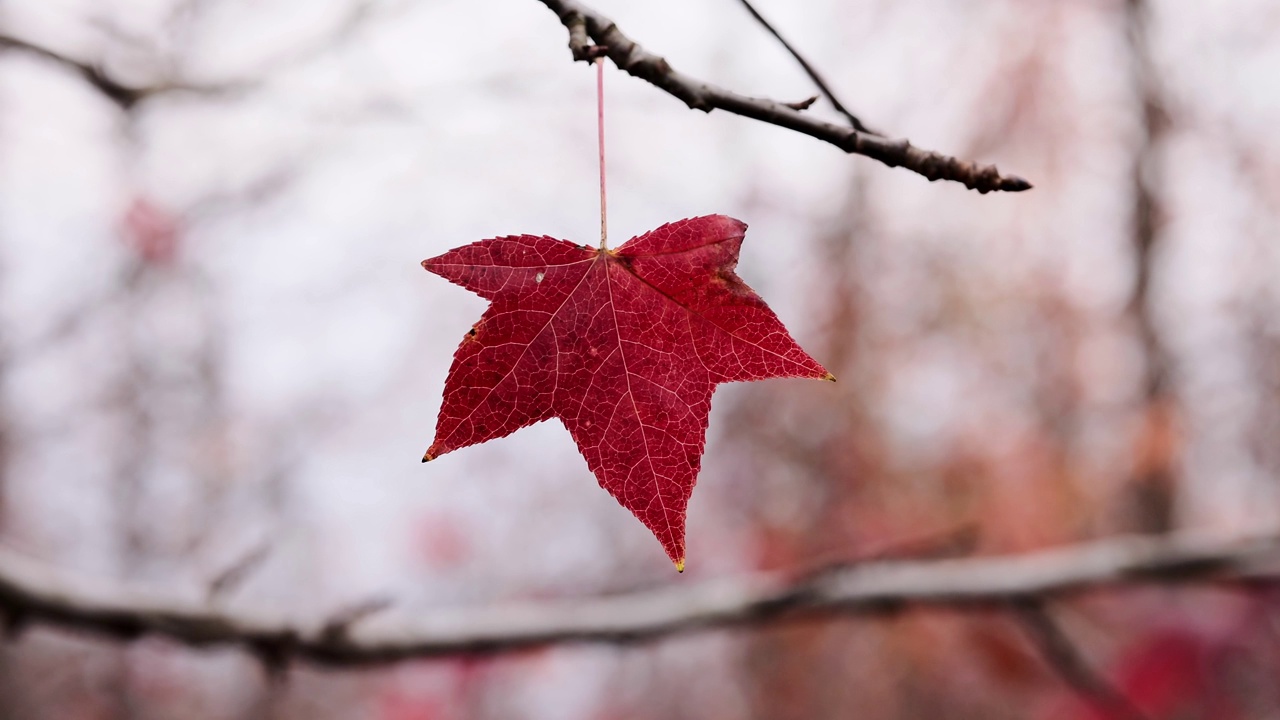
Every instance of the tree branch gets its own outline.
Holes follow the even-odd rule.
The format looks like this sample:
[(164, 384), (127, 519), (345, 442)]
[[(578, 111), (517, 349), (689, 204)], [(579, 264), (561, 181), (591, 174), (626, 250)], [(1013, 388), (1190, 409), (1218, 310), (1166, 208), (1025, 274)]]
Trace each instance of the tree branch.
[[(130, 85), (116, 79), (97, 63), (85, 61), (55, 50), (0, 31), (0, 50), (12, 50), (27, 53), (66, 67), (81, 76), (93, 87), (126, 112), (131, 110), (139, 103), (152, 97), (170, 93), (187, 93), (214, 96), (248, 92), (261, 84), (261, 79), (249, 79), (216, 83), (198, 84), (178, 82), (164, 82), (147, 85)], [(349, 6), (346, 13), (330, 34), (318, 39), (313, 46), (275, 58), (267, 64), (274, 70), (295, 63), (348, 42), (358, 30), (377, 16), (373, 0), (358, 0)]]
[(1049, 666), (1078, 694), (1097, 709), (1103, 717), (1118, 720), (1146, 720), (1145, 716), (1127, 697), (1093, 669), (1065, 632), (1039, 600), (1025, 600), (1014, 604), (1014, 611)]
[(916, 147), (904, 139), (890, 139), (817, 119), (789, 105), (768, 99), (751, 97), (728, 91), (676, 71), (665, 59), (646, 50), (623, 33), (611, 19), (573, 0), (539, 0), (558, 15), (569, 34), (569, 45), (575, 60), (591, 61), (601, 47), (616, 66), (633, 76), (649, 82), (684, 102), (688, 107), (706, 112), (719, 109), (805, 134), (833, 145), (849, 153), (873, 158), (891, 167), (903, 167), (932, 180), (947, 180), (959, 182), (981, 193), (995, 191), (1018, 192), (1033, 187), (1024, 179), (1011, 175), (1001, 175), (994, 165), (980, 165)]
[(103, 585), (78, 574), (51, 568), (0, 548), (0, 605), (14, 628), (34, 621), (128, 640), (151, 632), (194, 646), (237, 644), (277, 664), (281, 657), (337, 666), (370, 665), (408, 658), (464, 653), (494, 653), (564, 642), (626, 643), (650, 640), (673, 634), (733, 626), (749, 626), (800, 617), (888, 614), (914, 606), (997, 609), (1085, 591), (1138, 584), (1280, 581), (1280, 538), (1223, 540), (1187, 535), (1114, 539), (1013, 556), (946, 560), (888, 561), (835, 569), (796, 580), (772, 574), (670, 587), (660, 590), (581, 600), (394, 612), (381, 603), (338, 611), (331, 619), (308, 624), (263, 611), (233, 612), (207, 602), (157, 590)]
[(53, 50), (10, 35), (0, 34), (0, 50), (11, 50), (28, 53), (63, 66), (77, 73), (93, 87), (126, 112), (145, 99), (159, 94), (173, 92), (187, 92), (207, 94), (218, 94), (232, 92), (243, 88), (231, 85), (191, 85), (176, 83), (168, 83), (149, 86), (133, 86), (122, 83), (113, 78), (97, 65), (77, 59)]
[[(781, 44), (796, 61), (832, 105), (834, 109), (846, 118), (852, 128), (861, 132), (880, 135), (865, 126), (859, 118), (852, 114), (835, 95), (819, 72), (806, 60), (754, 6), (749, 0), (740, 0), (740, 2), (752, 17)], [(801, 110), (806, 109), (808, 105), (796, 109)], [(794, 107), (793, 103), (787, 105)]]

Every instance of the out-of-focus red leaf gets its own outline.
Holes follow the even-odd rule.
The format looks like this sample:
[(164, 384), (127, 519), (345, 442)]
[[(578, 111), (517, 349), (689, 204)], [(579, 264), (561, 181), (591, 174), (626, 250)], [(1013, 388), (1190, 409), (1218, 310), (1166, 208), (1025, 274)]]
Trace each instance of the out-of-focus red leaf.
[(180, 224), (173, 215), (163, 210), (145, 197), (139, 197), (132, 202), (123, 219), (124, 238), (127, 245), (135, 251), (145, 263), (157, 265), (167, 265), (175, 259), (180, 241)]
[[(376, 717), (380, 720), (450, 720), (475, 716), (476, 702), (482, 702), (488, 675), (494, 664), (492, 658), (464, 656), (455, 660), (409, 662), (398, 668), (387, 678), (387, 682), (377, 699)], [(532, 651), (523, 657), (540, 657), (544, 651)]]
[(450, 707), (446, 699), (434, 696), (416, 697), (397, 691), (388, 691), (378, 698), (376, 717), (380, 720), (451, 720), (457, 716)]
[(457, 521), (447, 515), (439, 513), (431, 513), (419, 519), (414, 531), (414, 535), (419, 556), (430, 567), (440, 569), (456, 567), (464, 561), (471, 550), (465, 533)]
[(554, 416), (565, 424), (600, 484), (652, 531), (681, 570), (685, 555), (686, 509), (700, 465), (713, 390), (718, 383), (780, 377), (831, 378), (828, 372), (799, 347), (773, 312), (734, 272), (746, 225), (726, 216), (708, 216), (675, 222), (634, 238), (613, 252), (546, 237), (524, 236), (494, 238), (459, 248), (423, 262), (425, 268), (492, 301), (489, 308), (462, 340), (450, 369), (434, 441), (423, 460), (502, 436)]
[[(1236, 720), (1242, 717), (1229, 677), (1223, 674), (1218, 662), (1228, 638), (1190, 630), (1163, 628), (1145, 635), (1125, 653), (1106, 679), (1144, 716), (1153, 720), (1179, 720), (1183, 718), (1212, 718), (1216, 720)], [(1101, 708), (1085, 706), (1083, 702), (1072, 703), (1076, 710), (1067, 713), (1062, 707), (1048, 715), (1053, 718), (1074, 718), (1080, 720), (1113, 720)]]
[(1167, 630), (1150, 637), (1125, 658), (1117, 674), (1120, 687), (1138, 707), (1156, 717), (1173, 717), (1178, 710), (1196, 707), (1205, 694), (1210, 681), (1209, 674), (1210, 652), (1207, 643), (1201, 638), (1190, 633), (1173, 630)]
[(975, 657), (989, 676), (1006, 687), (1022, 689), (1032, 687), (1043, 680), (1043, 675), (1024, 637), (1006, 625), (989, 622), (971, 622), (964, 625), (965, 638), (971, 646)]

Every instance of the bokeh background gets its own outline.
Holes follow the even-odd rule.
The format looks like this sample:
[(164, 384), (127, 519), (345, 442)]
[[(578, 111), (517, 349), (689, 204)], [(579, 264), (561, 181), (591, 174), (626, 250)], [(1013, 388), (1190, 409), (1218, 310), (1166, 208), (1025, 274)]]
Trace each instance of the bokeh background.
[[(608, 67), (610, 226), (616, 242), (673, 219), (722, 212), (750, 223), (739, 271), (840, 382), (773, 381), (720, 387), (689, 523), (689, 570), (677, 577), (654, 538), (597, 486), (562, 426), (548, 422), (422, 466), (450, 357), (484, 302), (419, 268), (420, 259), (481, 238), (524, 232), (590, 242), (598, 230), (593, 72), (570, 61), (564, 28), (540, 2), (521, 0), (0, 0), (0, 34), (95, 67), (125, 87), (158, 90), (121, 104), (62, 61), (0, 42), (0, 543), (88, 577), (165, 586), (231, 608), (270, 607), (304, 620), (376, 598), (413, 613), (517, 599), (582, 597), (771, 570), (792, 571), (879, 554), (1010, 553), (1120, 533), (1267, 532), (1280, 520), (1280, 209), (1280, 6), (1272, 0), (757, 0), (758, 8), (821, 69), (845, 103), (875, 129), (1030, 178), (1033, 192), (984, 196), (845, 154), (804, 136), (718, 112), (706, 115)], [(122, 644), (36, 627), (6, 639), (0, 651), (0, 718), (105, 718), (1066, 718), (1096, 717), (1040, 659), (1017, 622), (1001, 614), (929, 612), (714, 632), (631, 647), (570, 646), (489, 658), (441, 659), (352, 672), (292, 665), (276, 677), (240, 649), (189, 650), (154, 638)], [(1082, 653), (1153, 718), (1275, 718), (1280, 711), (1280, 597), (1181, 587), (1096, 594), (1056, 608)], [(794, 101), (814, 93), (802, 70), (735, 0), (595, 0), (628, 34), (685, 72), (741, 92)], [(809, 112), (839, 119), (823, 101)]]

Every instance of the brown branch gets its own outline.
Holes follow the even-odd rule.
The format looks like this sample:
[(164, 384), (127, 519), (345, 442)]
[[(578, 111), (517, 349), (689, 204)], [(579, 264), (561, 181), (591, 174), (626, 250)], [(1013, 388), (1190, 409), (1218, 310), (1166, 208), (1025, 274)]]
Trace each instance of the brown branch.
[(51, 61), (75, 71), (96, 89), (124, 109), (130, 108), (151, 92), (147, 88), (131, 87), (123, 85), (103, 73), (99, 67), (70, 57), (54, 51), (8, 35), (0, 35), (0, 49), (21, 51)]
[(167, 83), (139, 86), (125, 84), (112, 77), (96, 64), (77, 59), (59, 52), (10, 35), (0, 34), (0, 50), (9, 50), (23, 52), (50, 61), (74, 71), (93, 87), (125, 111), (130, 110), (141, 101), (163, 93), (186, 92), (205, 94), (223, 94), (243, 89), (235, 85), (195, 85), (176, 83)]
[(1177, 431), (1181, 413), (1173, 380), (1176, 360), (1160, 329), (1155, 291), (1163, 242), (1165, 173), (1163, 153), (1171, 123), (1161, 79), (1154, 62), (1151, 37), (1151, 6), (1146, 0), (1124, 0), (1122, 21), (1129, 48), (1129, 78), (1140, 123), (1140, 134), (1133, 152), (1128, 181), (1133, 205), (1130, 234), (1134, 258), (1134, 288), (1124, 311), (1137, 335), (1142, 352), (1139, 409), (1142, 414), (1134, 472), (1129, 487), (1132, 528), (1136, 531), (1165, 532), (1173, 525), (1179, 454)]
[(1130, 176), (1134, 207), (1133, 225), (1131, 230), (1136, 258), (1135, 267), (1135, 286), (1128, 311), (1136, 317), (1147, 364), (1142, 390), (1145, 398), (1158, 399), (1168, 393), (1170, 362), (1158, 332), (1151, 297), (1155, 261), (1161, 227), (1160, 186), (1163, 179), (1160, 154), (1171, 120), (1168, 114), (1158, 73), (1153, 61), (1150, 36), (1150, 8), (1145, 0), (1124, 0), (1124, 30), (1129, 46), (1131, 83), (1140, 114), (1141, 136), (1135, 151)]
[(0, 548), (0, 606), (13, 628), (36, 622), (128, 639), (153, 632), (193, 646), (234, 644), (267, 658), (306, 660), (323, 665), (368, 665), (408, 658), (463, 653), (494, 653), (565, 642), (630, 643), (681, 633), (733, 626), (751, 626), (799, 617), (886, 614), (914, 606), (999, 609), (1018, 602), (1039, 601), (1085, 591), (1148, 583), (1260, 582), (1280, 580), (1280, 538), (1220, 540), (1189, 535), (1113, 539), (1019, 555), (983, 558), (878, 562), (839, 569), (796, 582), (778, 575), (759, 575), (600, 598), (450, 609), (383, 609), (382, 603), (338, 611), (331, 620), (304, 624), (264, 610), (232, 612), (214, 604), (158, 590), (104, 585), (77, 573), (54, 569)]
[(1014, 603), (1015, 613), (1046, 662), (1073, 690), (1097, 709), (1103, 717), (1118, 720), (1145, 720), (1145, 715), (1122, 693), (1091, 667), (1080, 651), (1039, 600), (1028, 600)]
[(242, 585), (249, 576), (260, 568), (270, 555), (274, 547), (269, 541), (263, 541), (244, 554), (232, 564), (215, 575), (209, 583), (207, 590), (207, 599), (212, 600), (220, 599)]
[(861, 120), (851, 113), (835, 95), (819, 72), (782, 36), (778, 30), (759, 13), (749, 0), (739, 0), (751, 16), (777, 40), (797, 62), (831, 104), (833, 108), (847, 119), (851, 127), (861, 132), (876, 134), (863, 124)]
[(611, 19), (573, 0), (539, 0), (555, 12), (569, 32), (569, 45), (575, 60), (591, 60), (600, 46), (615, 65), (629, 74), (652, 84), (684, 102), (688, 107), (706, 112), (719, 109), (805, 134), (833, 145), (848, 153), (866, 156), (892, 167), (903, 167), (932, 180), (951, 180), (983, 193), (994, 191), (1019, 192), (1033, 187), (1025, 179), (1011, 175), (1001, 175), (995, 165), (981, 165), (912, 146), (906, 139), (891, 139), (817, 119), (786, 104), (769, 99), (750, 97), (723, 89), (676, 71), (665, 59), (646, 50), (623, 33)]
[[(146, 85), (129, 85), (113, 77), (99, 65), (0, 31), (0, 50), (13, 50), (30, 54), (66, 67), (79, 75), (123, 110), (128, 111), (142, 101), (161, 94), (180, 93), (215, 96), (247, 92), (262, 84), (260, 79), (249, 79), (207, 84), (168, 82)], [(313, 57), (350, 41), (357, 31), (378, 16), (372, 0), (360, 0), (351, 5), (332, 33), (320, 39), (311, 47), (270, 60), (268, 70), (278, 70)], [(116, 29), (107, 26), (108, 33), (119, 34)]]

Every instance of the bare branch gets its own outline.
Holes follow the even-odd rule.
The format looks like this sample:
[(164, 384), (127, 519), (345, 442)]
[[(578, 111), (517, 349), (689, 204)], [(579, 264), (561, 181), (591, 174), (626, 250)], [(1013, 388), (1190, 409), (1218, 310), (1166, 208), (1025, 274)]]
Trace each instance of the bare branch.
[(1093, 670), (1078, 649), (1050, 614), (1041, 601), (1029, 600), (1014, 603), (1015, 612), (1045, 660), (1055, 672), (1083, 698), (1098, 709), (1104, 717), (1122, 720), (1145, 720), (1145, 716), (1126, 696)]
[(272, 542), (264, 540), (244, 554), (229, 566), (221, 571), (210, 581), (207, 591), (207, 597), (211, 600), (217, 600), (241, 586), (250, 575), (259, 569), (269, 556), (273, 548)]
[(1151, 33), (1152, 7), (1146, 0), (1125, 0), (1121, 19), (1128, 44), (1130, 81), (1141, 129), (1130, 165), (1129, 181), (1133, 210), (1129, 231), (1134, 254), (1133, 289), (1124, 312), (1136, 332), (1142, 352), (1139, 411), (1142, 417), (1132, 481), (1128, 485), (1131, 528), (1158, 533), (1172, 527), (1180, 449), (1176, 429), (1183, 411), (1173, 379), (1177, 360), (1161, 330), (1157, 309), (1160, 298), (1155, 296), (1166, 215), (1164, 148), (1172, 122), (1160, 73), (1154, 64)]
[(758, 624), (800, 617), (886, 614), (914, 606), (995, 608), (1093, 590), (1146, 583), (1280, 581), (1280, 538), (1222, 540), (1188, 535), (1112, 539), (1027, 554), (1001, 557), (872, 563), (815, 574), (797, 582), (778, 575), (760, 575), (601, 598), (452, 609), (384, 610), (381, 604), (335, 612), (333, 620), (303, 623), (262, 611), (235, 613), (155, 589), (107, 586), (87, 579), (83, 574), (57, 570), (0, 548), (0, 607), (14, 628), (37, 622), (129, 639), (148, 633), (163, 635), (190, 645), (237, 644), (263, 657), (306, 660), (325, 665), (368, 665), (407, 658), (463, 653), (493, 653), (563, 642), (627, 643), (654, 639), (677, 633)]
[[(357, 0), (348, 7), (346, 13), (330, 33), (302, 50), (289, 53), (267, 61), (267, 70), (258, 77), (217, 83), (200, 84), (180, 82), (164, 82), (148, 85), (129, 85), (113, 77), (99, 65), (0, 31), (0, 50), (14, 50), (27, 53), (56, 63), (74, 71), (123, 110), (128, 111), (139, 103), (152, 97), (164, 94), (183, 93), (206, 96), (221, 96), (249, 92), (262, 84), (262, 78), (273, 72), (307, 60), (350, 41), (357, 32), (378, 17), (373, 0)], [(100, 28), (106, 34), (119, 37), (120, 29), (108, 25)], [(399, 7), (408, 7), (408, 2)], [(136, 43), (137, 38), (129, 38)]]
[(878, 134), (869, 129), (840, 102), (818, 71), (759, 13), (749, 0), (739, 0), (751, 16), (772, 35), (792, 56), (801, 66), (805, 72), (837, 111), (845, 117), (854, 129), (865, 133)]
[(1011, 175), (1001, 175), (994, 165), (982, 165), (914, 147), (905, 139), (890, 139), (817, 119), (786, 104), (769, 99), (750, 97), (722, 89), (674, 70), (665, 59), (646, 50), (623, 33), (611, 19), (573, 0), (539, 0), (555, 12), (569, 32), (569, 45), (575, 60), (590, 60), (595, 46), (603, 47), (607, 56), (622, 70), (654, 85), (684, 102), (688, 107), (706, 112), (718, 109), (799, 132), (831, 144), (848, 153), (873, 158), (891, 167), (903, 167), (929, 179), (957, 181), (981, 193), (995, 191), (1018, 192), (1033, 187), (1026, 179)]
[(1158, 72), (1154, 66), (1149, 29), (1152, 11), (1146, 0), (1124, 0), (1124, 29), (1129, 46), (1131, 82), (1140, 117), (1142, 134), (1134, 154), (1130, 178), (1135, 209), (1131, 232), (1136, 255), (1134, 291), (1127, 310), (1136, 317), (1147, 363), (1143, 391), (1144, 397), (1154, 401), (1169, 394), (1170, 359), (1159, 335), (1151, 306), (1151, 292), (1156, 251), (1160, 238), (1162, 209), (1160, 195), (1163, 172), (1160, 153), (1171, 123)]
[(204, 94), (222, 94), (234, 92), (243, 88), (237, 85), (193, 85), (177, 83), (167, 83), (148, 86), (135, 86), (127, 85), (111, 77), (98, 65), (71, 57), (56, 51), (10, 35), (0, 34), (0, 50), (12, 50), (27, 53), (56, 63), (74, 71), (123, 110), (129, 110), (143, 100), (162, 93), (185, 92)]

